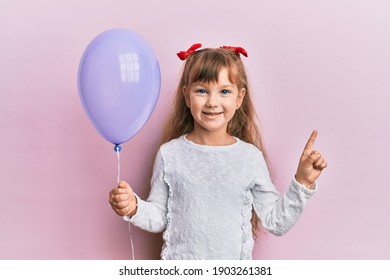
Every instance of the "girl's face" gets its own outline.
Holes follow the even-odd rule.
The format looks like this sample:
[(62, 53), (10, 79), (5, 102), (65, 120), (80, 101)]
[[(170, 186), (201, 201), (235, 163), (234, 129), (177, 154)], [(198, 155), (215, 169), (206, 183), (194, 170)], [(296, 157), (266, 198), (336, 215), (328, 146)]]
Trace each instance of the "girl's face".
[(237, 85), (234, 84), (229, 80), (228, 69), (224, 67), (219, 73), (217, 83), (193, 83), (188, 89), (184, 87), (185, 98), (187, 106), (188, 106), (195, 121), (194, 126), (194, 132), (214, 132), (226, 134), (228, 123), (233, 117), (236, 111), (241, 105), (246, 92), (244, 88), (238, 89)]

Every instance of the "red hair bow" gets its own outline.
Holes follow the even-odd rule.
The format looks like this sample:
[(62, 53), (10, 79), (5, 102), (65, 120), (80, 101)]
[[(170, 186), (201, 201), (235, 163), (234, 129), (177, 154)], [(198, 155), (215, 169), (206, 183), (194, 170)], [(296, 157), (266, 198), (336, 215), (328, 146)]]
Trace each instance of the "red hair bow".
[(199, 43), (195, 44), (194, 44), (186, 51), (179, 51), (181, 52), (177, 53), (178, 57), (182, 60), (184, 60), (197, 49), (201, 47), (203, 45)]
[(241, 47), (225, 46), (220, 47), (223, 48), (228, 49), (230, 50), (238, 54), (238, 55), (241, 54), (245, 56), (246, 57), (248, 57), (248, 55), (245, 49)]

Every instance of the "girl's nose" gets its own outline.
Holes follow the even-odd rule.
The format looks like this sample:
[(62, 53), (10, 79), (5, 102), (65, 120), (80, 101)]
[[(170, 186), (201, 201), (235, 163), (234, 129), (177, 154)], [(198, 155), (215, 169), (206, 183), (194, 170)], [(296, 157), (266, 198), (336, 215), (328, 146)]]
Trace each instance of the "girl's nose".
[(218, 105), (218, 94), (212, 93), (211, 92), (208, 96), (207, 100), (206, 107), (210, 108), (217, 107)]

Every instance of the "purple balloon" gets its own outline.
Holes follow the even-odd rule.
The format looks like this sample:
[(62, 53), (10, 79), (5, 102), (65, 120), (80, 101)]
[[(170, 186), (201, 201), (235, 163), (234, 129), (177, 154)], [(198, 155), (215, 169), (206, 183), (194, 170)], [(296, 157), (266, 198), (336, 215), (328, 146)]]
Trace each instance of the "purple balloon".
[(80, 62), (78, 73), (78, 81), (79, 95), (84, 109), (97, 131), (109, 142), (118, 145), (131, 139), (144, 125), (155, 108), (160, 93), (160, 70), (158, 62), (151, 47), (147, 44), (141, 36), (134, 32), (124, 29), (111, 29), (100, 34), (91, 41), (84, 52)]

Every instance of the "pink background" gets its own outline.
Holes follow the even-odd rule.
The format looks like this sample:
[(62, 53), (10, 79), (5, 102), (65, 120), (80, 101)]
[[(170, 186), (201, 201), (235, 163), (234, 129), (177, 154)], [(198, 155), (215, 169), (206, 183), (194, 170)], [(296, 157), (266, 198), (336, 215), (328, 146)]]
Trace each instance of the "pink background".
[[(264, 233), (256, 243), (253, 258), (266, 259), (390, 259), (390, 188), (388, 182), (390, 147), (389, 123), (390, 119), (390, 2), (377, 0), (279, 1), (243, 0), (239, 1), (181, 0), (172, 1), (90, 0), (40, 0), (36, 1), (4, 0), (0, 2), (0, 130), (0, 259), (129, 259), (131, 255), (127, 224), (114, 214), (108, 203), (108, 192), (116, 184), (116, 155), (111, 144), (102, 139), (87, 118), (81, 106), (76, 86), (77, 70), (82, 53), (91, 39), (105, 30), (118, 27), (130, 29), (142, 35), (153, 48), (160, 63), (162, 74), (161, 96), (152, 117), (137, 136), (122, 146), (122, 179), (129, 181), (140, 195), (145, 198), (153, 156), (182, 66), (175, 53), (199, 41), (206, 47), (217, 47), (224, 44), (244, 46), (250, 57), (244, 59), (255, 98), (264, 138), (270, 155), (277, 188), (283, 193), (296, 169), (298, 157), (312, 130), (320, 130), (316, 146), (327, 158), (329, 165), (319, 181), (319, 190), (296, 225), (287, 235), (278, 238)], [(159, 234), (146, 233), (133, 227), (132, 231), (137, 259), (159, 259), (161, 242)]]

